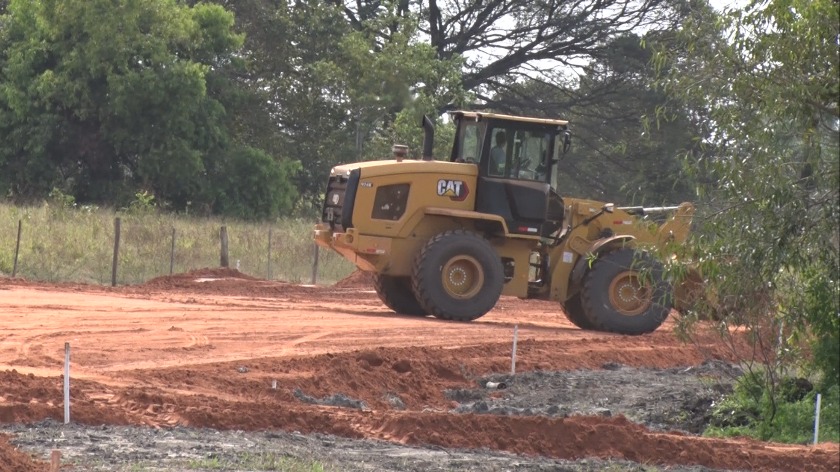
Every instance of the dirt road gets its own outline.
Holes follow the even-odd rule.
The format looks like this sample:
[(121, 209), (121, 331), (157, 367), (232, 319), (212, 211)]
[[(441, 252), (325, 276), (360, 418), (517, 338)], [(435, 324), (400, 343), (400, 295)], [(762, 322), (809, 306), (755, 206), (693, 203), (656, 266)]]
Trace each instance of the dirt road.
[(612, 365), (666, 369), (700, 365), (706, 360), (735, 361), (728, 350), (713, 343), (686, 346), (675, 339), (672, 321), (651, 335), (631, 337), (581, 331), (568, 323), (555, 304), (504, 298), (492, 312), (475, 322), (465, 324), (396, 315), (386, 309), (366, 286), (308, 287), (252, 279), (232, 271), (208, 270), (152, 280), (145, 285), (112, 289), (92, 286), (38, 284), (0, 279), (0, 423), (24, 423), (63, 417), (61, 386), (65, 342), (71, 345), (71, 416), (74, 422), (90, 424), (169, 426), (231, 430), (282, 430), (384, 440), (404, 444), (474, 449), (479, 448), (560, 459), (613, 458), (651, 464), (699, 465), (721, 469), (778, 470), (836, 470), (840, 457), (837, 445), (785, 446), (746, 440), (721, 440), (650, 429), (621, 416), (501, 415), (458, 412), (460, 402), (447, 392), (475, 388), (483, 376), (510, 372), (512, 331), (518, 326), (517, 373), (598, 369)]

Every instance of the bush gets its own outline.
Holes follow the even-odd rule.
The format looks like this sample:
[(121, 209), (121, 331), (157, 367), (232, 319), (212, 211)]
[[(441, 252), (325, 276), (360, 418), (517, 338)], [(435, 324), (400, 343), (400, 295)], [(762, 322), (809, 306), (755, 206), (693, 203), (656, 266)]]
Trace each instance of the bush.
[[(768, 383), (763, 379), (763, 374), (750, 373), (744, 376), (739, 380), (733, 393), (719, 404), (713, 407), (711, 423), (703, 435), (718, 437), (746, 436), (765, 441), (804, 444), (813, 441), (813, 435), (816, 391), (808, 380), (799, 378), (786, 378), (779, 382), (779, 389), (775, 392), (771, 392), (764, 386)], [(840, 387), (834, 385), (822, 394), (819, 440), (837, 442), (840, 438)]]

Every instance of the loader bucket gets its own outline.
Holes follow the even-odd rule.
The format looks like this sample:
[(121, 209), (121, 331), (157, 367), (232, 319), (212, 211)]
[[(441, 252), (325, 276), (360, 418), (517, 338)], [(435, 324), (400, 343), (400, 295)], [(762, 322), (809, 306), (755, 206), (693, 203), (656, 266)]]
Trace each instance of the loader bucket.
[(674, 307), (679, 311), (683, 311), (691, 307), (701, 300), (706, 297), (706, 285), (698, 269), (690, 269), (680, 283), (675, 286), (674, 291), (675, 300), (674, 301)]

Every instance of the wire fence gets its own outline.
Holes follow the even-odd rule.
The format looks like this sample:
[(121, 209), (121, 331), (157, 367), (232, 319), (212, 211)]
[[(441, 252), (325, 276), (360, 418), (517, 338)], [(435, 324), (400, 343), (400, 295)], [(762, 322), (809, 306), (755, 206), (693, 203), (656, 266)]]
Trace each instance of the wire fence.
[(229, 267), (255, 277), (299, 283), (331, 284), (351, 273), (353, 265), (330, 251), (319, 252), (312, 240), (312, 222), (300, 219), (281, 220), (273, 223), (236, 222), (156, 214), (118, 215), (101, 210), (90, 212), (74, 209), (21, 209), (16, 221), (0, 212), (0, 222), (5, 220), (8, 230), (0, 231), (0, 274), (33, 280), (120, 285), (142, 283), (154, 277), (209, 267)]

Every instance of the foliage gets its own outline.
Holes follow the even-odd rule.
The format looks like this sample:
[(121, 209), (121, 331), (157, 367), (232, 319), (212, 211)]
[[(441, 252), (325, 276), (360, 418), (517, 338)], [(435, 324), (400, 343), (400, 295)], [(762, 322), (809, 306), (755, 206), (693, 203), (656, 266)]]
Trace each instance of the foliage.
[(782, 379), (797, 366), (820, 374), (821, 389), (830, 391), (840, 383), (837, 366), (840, 345), (840, 196), (840, 78), (837, 37), (840, 32), (840, 12), (832, 0), (759, 0), (720, 15), (701, 3), (681, 29), (673, 49), (663, 50), (657, 59), (663, 74), (660, 86), (675, 99), (675, 106), (690, 106), (692, 116), (704, 131), (702, 152), (687, 156), (686, 168), (694, 173), (702, 199), (696, 234), (685, 256), (695, 259), (712, 295), (693, 309), (695, 315), (719, 320), (720, 334), (731, 340), (736, 326), (745, 326), (756, 359), (768, 369), (761, 378), (772, 413), (779, 407)]
[[(554, 110), (543, 104), (548, 114), (569, 119), (574, 137), (572, 152), (562, 158), (560, 165), (560, 190), (561, 194), (627, 204), (670, 205), (694, 199), (694, 188), (682, 166), (680, 157), (682, 153), (695, 147), (694, 135), (699, 133), (685, 112), (676, 111), (667, 119), (655, 120), (656, 110), (667, 103), (667, 97), (655, 87), (656, 71), (650, 61), (655, 45), (669, 41), (664, 35), (651, 33), (643, 37), (628, 33), (609, 42), (609, 51), (602, 56), (589, 62), (573, 90), (563, 89), (534, 80), (511, 86), (510, 90), (495, 97), (496, 101), (513, 103), (516, 97), (540, 97), (545, 103), (559, 103), (567, 100), (570, 92), (582, 98), (570, 103), (567, 108)], [(531, 103), (511, 107), (514, 112), (524, 114), (531, 112)]]
[[(617, 128), (606, 104), (623, 96), (640, 97), (635, 82), (620, 91), (611, 82), (595, 79), (599, 65), (623, 60), (615, 42), (639, 27), (649, 31), (669, 30), (683, 15), (679, 0), (607, 0), (595, 3), (515, 0), (410, 2), (391, 0), (276, 2), (268, 0), (216, 1), (214, 5), (192, 0), (40, 1), (0, 2), (0, 135), (9, 145), (0, 151), (0, 192), (19, 201), (34, 202), (56, 188), (82, 202), (127, 206), (138, 191), (149, 190), (165, 208), (258, 218), (296, 211), (308, 214), (319, 205), (327, 172), (335, 164), (388, 157), (392, 143), (407, 144), (417, 156), (423, 133), (417, 124), (424, 113), (439, 124), (434, 156), (448, 157), (452, 130), (440, 114), (448, 109), (484, 107), (508, 112), (521, 105), (523, 113), (567, 116), (571, 106), (582, 136), (590, 136), (592, 155), (581, 155), (582, 165), (570, 172), (570, 183), (599, 173), (602, 153), (634, 169), (614, 176), (640, 201), (654, 182), (668, 182), (653, 191), (652, 200), (676, 198), (685, 188), (671, 189), (674, 171), (662, 157), (670, 144), (681, 145), (681, 134), (668, 127), (650, 143), (638, 138), (639, 114)], [(586, 64), (596, 85), (586, 86), (565, 72), (569, 64)], [(618, 187), (610, 175), (595, 180), (602, 199), (614, 195)], [(626, 110), (639, 108), (632, 100), (615, 104)], [(222, 174), (236, 168), (231, 182)]]
[[(566, 73), (568, 64), (606, 63), (621, 60), (613, 41), (640, 27), (654, 31), (670, 29), (682, 14), (677, 2), (662, 0), (585, 2), (501, 0), (478, 2), (435, 1), (421, 2), (367, 0), (355, 1), (272, 2), (267, 0), (250, 0), (239, 2), (220, 2), (233, 8), (247, 37), (245, 47), (250, 67), (248, 81), (264, 85), (272, 108), (270, 114), (287, 152), (304, 162), (296, 183), (304, 198), (303, 210), (319, 204), (328, 171), (334, 164), (389, 157), (392, 143), (408, 144), (414, 155), (419, 155), (422, 132), (417, 124), (424, 113), (434, 117), (451, 108), (490, 108), (508, 112), (516, 109), (527, 115), (547, 114), (556, 117), (566, 117), (570, 106), (580, 106), (578, 119), (588, 108), (624, 96), (616, 91), (611, 98), (599, 99), (613, 84), (605, 83), (584, 90)], [(646, 168), (635, 173), (631, 188), (650, 187), (654, 181), (664, 183), (651, 199), (679, 198), (686, 188), (672, 189), (674, 166), (664, 166), (652, 156)], [(635, 112), (633, 125), (620, 128), (625, 132), (604, 138), (615, 151), (624, 148), (626, 139), (637, 145), (641, 131), (639, 110), (631, 102), (617, 103), (623, 114)], [(448, 156), (452, 130), (439, 118), (435, 154), (438, 158)], [(616, 152), (619, 160), (633, 164), (639, 156), (664, 154), (641, 145), (626, 152)], [(600, 131), (609, 130), (614, 119), (605, 109), (588, 123), (602, 123)], [(682, 145), (676, 126), (662, 130), (657, 144), (673, 137), (673, 145)], [(611, 195), (621, 184), (603, 178), (599, 187)], [(596, 174), (603, 168), (591, 163), (581, 175)], [(538, 87), (517, 87), (531, 79)], [(590, 134), (586, 126), (579, 135)]]
[[(245, 50), (250, 66), (247, 81), (260, 84), (266, 90), (270, 116), (285, 152), (300, 159), (304, 164), (297, 175), (296, 184), (303, 197), (301, 210), (310, 214), (313, 207), (319, 207), (329, 169), (336, 164), (389, 157), (394, 142), (408, 144), (422, 137), (419, 117), (424, 113), (435, 115), (444, 104), (461, 102), (463, 95), (460, 85), (460, 57), (441, 59), (430, 45), (418, 40), (418, 17), (400, 9), (399, 2), (378, 2), (373, 15), (349, 21), (340, 2), (270, 2), (266, 0), (253, 0), (232, 4), (247, 35)], [(412, 126), (407, 130), (402, 124), (411, 122)]]
[[(0, 192), (26, 202), (44, 196), (54, 186), (81, 202), (124, 203), (141, 188), (151, 190), (161, 202), (182, 210), (187, 202), (213, 196), (207, 166), (208, 156), (258, 160), (250, 165), (271, 170), (252, 184), (272, 192), (291, 190), (282, 180), (292, 168), (266, 162), (264, 153), (240, 144), (227, 115), (225, 101), (232, 101), (233, 93), (224, 93), (230, 86), (229, 72), (239, 66), (235, 54), (243, 42), (243, 36), (233, 31), (233, 15), (218, 5), (198, 4), (189, 8), (174, 0), (71, 0), (11, 1), (0, 23), (0, 132), (5, 142), (0, 151)], [(275, 206), (251, 211), (277, 214), (294, 194), (274, 199)], [(237, 195), (241, 203), (248, 196)]]
[(209, 194), (206, 200), (211, 203), (211, 213), (250, 219), (265, 219), (286, 213), (293, 205), (297, 193), (292, 183), (292, 177), (300, 168), (299, 161), (288, 161), (278, 162), (264, 152), (254, 148), (242, 146), (220, 154), (211, 154), (208, 159)]
[(262, 451), (258, 452), (244, 452), (233, 458), (221, 458), (214, 456), (203, 459), (190, 461), (188, 465), (190, 469), (211, 470), (220, 470), (243, 469), (259, 471), (304, 472), (323, 472), (328, 469), (322, 462), (307, 460), (303, 460), (288, 456), (281, 455), (270, 451)]
[[(810, 385), (802, 379), (785, 378), (782, 384), (781, 401), (774, 400), (771, 393), (765, 389), (766, 380), (760, 375), (745, 375), (737, 383), (734, 393), (713, 408), (709, 427), (704, 431), (704, 435), (718, 437), (747, 436), (766, 441), (806, 444), (812, 442), (815, 422), (815, 404), (816, 390), (809, 390)], [(834, 385), (821, 394), (820, 422), (819, 441), (840, 442), (840, 386)]]
[(145, 190), (136, 193), (134, 199), (132, 200), (127, 208), (123, 209), (126, 213), (132, 214), (139, 214), (153, 212), (156, 210), (155, 198), (153, 194)]

